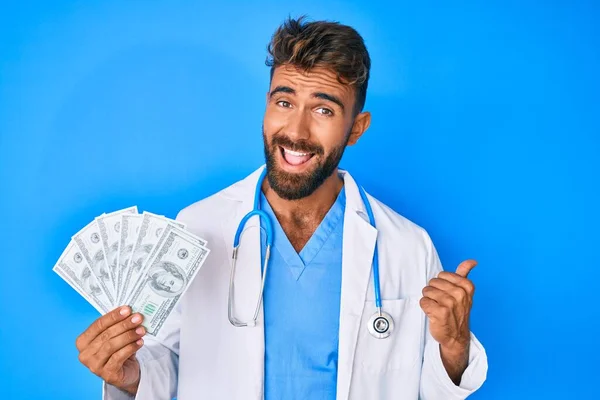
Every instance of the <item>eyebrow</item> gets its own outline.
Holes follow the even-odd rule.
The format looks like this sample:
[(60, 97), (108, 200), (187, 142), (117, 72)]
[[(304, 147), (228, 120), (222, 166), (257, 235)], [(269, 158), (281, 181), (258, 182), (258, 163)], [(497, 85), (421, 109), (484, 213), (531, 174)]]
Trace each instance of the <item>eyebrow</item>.
[[(343, 102), (337, 96), (322, 92), (316, 92), (312, 94), (312, 97), (321, 99), (332, 102), (336, 104), (344, 111), (345, 108)], [(270, 92), (269, 97), (271, 98), (277, 93), (286, 93), (294, 95), (297, 93), (293, 88), (286, 86), (277, 86)]]
[(277, 93), (281, 93), (296, 94), (295, 90), (290, 87), (286, 86), (277, 86), (276, 88), (271, 91), (269, 97), (271, 98)]

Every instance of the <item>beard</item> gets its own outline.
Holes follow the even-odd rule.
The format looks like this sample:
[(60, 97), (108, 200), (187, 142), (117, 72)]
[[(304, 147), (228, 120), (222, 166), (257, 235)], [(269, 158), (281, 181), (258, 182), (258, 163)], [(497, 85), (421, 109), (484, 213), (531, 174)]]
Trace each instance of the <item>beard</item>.
[[(272, 136), (270, 144), (267, 139), (263, 128), (264, 151), (267, 171), (267, 177), (270, 187), (276, 192), (278, 196), (286, 200), (296, 200), (301, 199), (310, 195), (323, 184), (326, 179), (332, 175), (337, 168), (340, 162), (349, 139), (349, 131), (342, 143), (334, 149), (325, 157), (323, 148), (319, 145), (310, 143), (304, 140), (294, 142), (286, 136), (276, 134)], [(287, 148), (293, 151), (313, 154), (315, 166), (311, 169), (301, 173), (291, 173), (278, 168), (277, 163), (277, 153), (282, 151), (280, 146)]]

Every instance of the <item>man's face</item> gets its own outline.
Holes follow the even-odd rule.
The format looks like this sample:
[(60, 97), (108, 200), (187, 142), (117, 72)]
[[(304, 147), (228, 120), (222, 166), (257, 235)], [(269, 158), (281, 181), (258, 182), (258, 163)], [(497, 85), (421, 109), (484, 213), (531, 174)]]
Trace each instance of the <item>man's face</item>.
[(175, 277), (171, 274), (167, 272), (161, 272), (156, 275), (155, 280), (161, 285), (167, 289), (165, 290), (172, 292), (176, 292), (180, 290), (184, 283), (179, 279)]
[(313, 193), (336, 169), (347, 145), (354, 122), (353, 111), (355, 100), (355, 91), (353, 87), (338, 82), (335, 73), (323, 68), (314, 68), (309, 74), (289, 66), (280, 66), (274, 72), (267, 98), (267, 105), (263, 123), (263, 139), (269, 184), (280, 197), (290, 200), (300, 199)]

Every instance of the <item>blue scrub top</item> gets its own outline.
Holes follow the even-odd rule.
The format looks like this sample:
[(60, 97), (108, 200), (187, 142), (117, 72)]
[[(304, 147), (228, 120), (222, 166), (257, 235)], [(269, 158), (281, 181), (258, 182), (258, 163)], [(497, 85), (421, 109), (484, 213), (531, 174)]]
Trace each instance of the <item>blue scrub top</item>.
[[(343, 222), (346, 199), (343, 187), (335, 202), (303, 249), (298, 254), (288, 239), (264, 195), (261, 192), (260, 209), (265, 211), (273, 221), (274, 239), (268, 271), (265, 283), (263, 304), (265, 319), (265, 400), (293, 399), (334, 400), (336, 396), (342, 256)], [(266, 245), (263, 234), (262, 245), (262, 257), (264, 261)]]

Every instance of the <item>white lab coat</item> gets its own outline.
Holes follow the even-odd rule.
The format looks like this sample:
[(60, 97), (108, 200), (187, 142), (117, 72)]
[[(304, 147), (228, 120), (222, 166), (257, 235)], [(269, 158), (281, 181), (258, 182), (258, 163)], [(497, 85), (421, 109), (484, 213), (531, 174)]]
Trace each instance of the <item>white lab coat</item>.
[[(439, 400), (464, 399), (482, 385), (487, 376), (487, 358), (484, 349), (475, 336), (471, 335), (469, 364), (458, 387), (450, 380), (442, 364), (438, 343), (430, 336), (426, 317), (419, 305), (422, 290), (442, 269), (437, 253), (426, 231), (369, 196), (377, 227), (373, 228), (370, 224), (356, 184), (348, 172), (340, 171), (344, 178), (346, 197), (344, 226), (337, 390), (337, 400)], [(181, 210), (176, 219), (186, 222), (190, 231), (207, 240), (211, 253), (164, 327), (157, 341), (148, 338), (137, 354), (141, 367), (141, 379), (136, 399), (193, 400), (259, 400), (263, 399), (264, 365), (264, 331), (262, 309), (256, 328), (235, 328), (228, 321), (228, 292), (233, 238), (239, 222), (253, 207), (254, 192), (262, 167), (249, 176), (216, 194)], [(257, 218), (251, 218), (243, 235), (239, 254), (235, 290), (236, 317), (247, 321), (253, 315), (261, 280), (259, 232)], [(378, 241), (381, 290), (383, 309), (394, 317), (395, 329), (387, 339), (375, 339), (368, 332), (366, 323), (375, 311), (371, 263), (377, 237)], [(132, 398), (114, 387), (104, 384), (104, 400), (123, 400)], [(315, 312), (319, 312), (319, 305), (315, 304)]]

